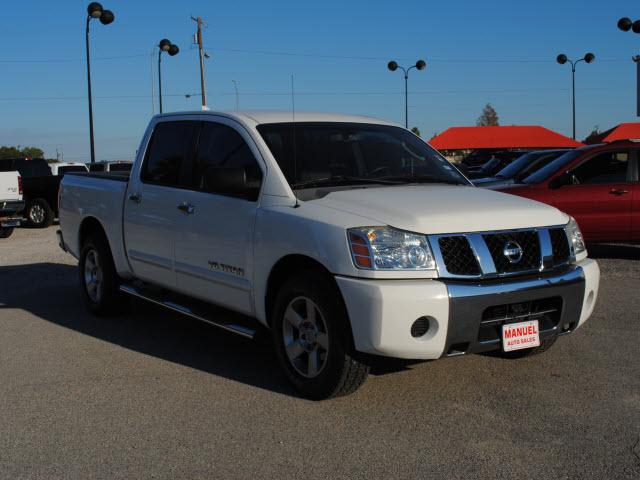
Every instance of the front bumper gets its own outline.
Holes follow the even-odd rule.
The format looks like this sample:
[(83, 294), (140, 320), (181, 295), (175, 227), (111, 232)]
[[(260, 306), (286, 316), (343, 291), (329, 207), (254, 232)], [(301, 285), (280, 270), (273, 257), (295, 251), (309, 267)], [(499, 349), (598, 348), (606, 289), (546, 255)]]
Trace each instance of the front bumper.
[(21, 213), (24, 209), (25, 205), (24, 201), (0, 201), (0, 226), (5, 227), (15, 227), (20, 225), (21, 219)]
[[(599, 283), (599, 268), (594, 260), (586, 259), (561, 272), (533, 278), (470, 282), (435, 280), (367, 280), (344, 277), (335, 277), (349, 312), (356, 350), (361, 352), (407, 359), (434, 359), (447, 356), (501, 349), (500, 333), (501, 325), (506, 322), (523, 321), (529, 313), (531, 318), (538, 318), (534, 312), (550, 311), (541, 322), (541, 339), (570, 332), (581, 326), (591, 314), (597, 298)], [(427, 317), (429, 328), (425, 334), (415, 339), (411, 334), (411, 326), (418, 318)], [(505, 312), (502, 319), (499, 312)]]

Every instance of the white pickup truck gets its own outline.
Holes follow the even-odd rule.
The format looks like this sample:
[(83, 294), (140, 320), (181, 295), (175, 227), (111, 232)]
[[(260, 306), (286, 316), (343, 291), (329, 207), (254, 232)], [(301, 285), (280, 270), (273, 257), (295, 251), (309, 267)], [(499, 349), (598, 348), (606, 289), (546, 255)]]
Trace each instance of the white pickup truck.
[(574, 331), (591, 316), (598, 292), (599, 267), (587, 254), (578, 225), (567, 215), (548, 205), (475, 187), (435, 150), (404, 128), (373, 118), (307, 113), (264, 112), (196, 112), (154, 116), (142, 140), (130, 176), (107, 174), (65, 174), (60, 191), (60, 246), (78, 259), (82, 294), (89, 309), (99, 315), (121, 307), (124, 295), (136, 296), (251, 338), (262, 326), (270, 329), (277, 356), (288, 379), (303, 395), (317, 399), (353, 393), (364, 381), (375, 355), (425, 360), (487, 351), (513, 358), (545, 351), (560, 336)]
[(24, 208), (21, 179), (20, 174), (16, 171), (10, 171), (6, 172), (0, 172), (0, 238), (7, 238), (12, 234), (15, 227), (20, 225), (21, 213)]

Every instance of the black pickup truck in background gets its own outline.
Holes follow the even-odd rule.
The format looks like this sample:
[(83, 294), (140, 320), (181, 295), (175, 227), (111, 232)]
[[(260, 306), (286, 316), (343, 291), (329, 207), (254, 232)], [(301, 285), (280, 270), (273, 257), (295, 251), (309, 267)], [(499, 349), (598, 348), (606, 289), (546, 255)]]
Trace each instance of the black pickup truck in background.
[(22, 177), (23, 193), (25, 204), (24, 216), (31, 227), (44, 228), (50, 226), (58, 215), (58, 206), (57, 195), (62, 176), (53, 176), (45, 159), (29, 159), (19, 158), (17, 159), (0, 159), (0, 171), (18, 171)]

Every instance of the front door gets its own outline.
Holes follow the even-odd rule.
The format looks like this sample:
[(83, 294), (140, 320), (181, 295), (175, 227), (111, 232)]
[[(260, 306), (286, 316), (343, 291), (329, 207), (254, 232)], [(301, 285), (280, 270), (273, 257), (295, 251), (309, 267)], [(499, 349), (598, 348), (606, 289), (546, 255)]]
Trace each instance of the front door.
[(630, 153), (628, 149), (610, 150), (596, 154), (570, 170), (572, 176), (573, 184), (560, 187), (553, 192), (553, 205), (574, 217), (577, 221), (587, 241), (626, 241), (630, 239), (631, 231), (631, 212), (633, 184), (630, 180), (631, 170)]
[[(176, 228), (175, 265), (177, 289), (186, 294), (248, 314), (253, 314), (251, 288), (253, 249), (253, 235), (259, 190), (262, 177), (261, 158), (250, 136), (232, 121), (221, 118), (217, 121), (203, 121), (192, 170), (190, 174), (191, 182), (181, 195), (183, 208)], [(211, 173), (222, 168), (244, 168), (249, 181), (255, 185), (255, 191), (251, 194), (241, 196), (221, 193), (208, 183)]]
[(173, 288), (175, 284), (175, 275), (173, 267), (174, 245), (178, 216), (177, 206), (181, 198), (180, 180), (181, 170), (192, 151), (195, 135), (199, 121), (171, 121), (158, 123), (153, 131), (146, 154), (139, 172), (133, 171), (125, 200), (124, 219), (124, 241), (131, 267), (136, 277), (162, 286)]

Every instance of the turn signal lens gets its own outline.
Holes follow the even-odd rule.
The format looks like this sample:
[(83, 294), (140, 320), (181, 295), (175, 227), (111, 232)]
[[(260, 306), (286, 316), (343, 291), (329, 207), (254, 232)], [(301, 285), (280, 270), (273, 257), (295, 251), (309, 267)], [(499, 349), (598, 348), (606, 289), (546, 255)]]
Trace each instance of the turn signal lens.
[(583, 236), (578, 224), (575, 219), (571, 216), (570, 220), (566, 226), (565, 229), (573, 250), (575, 256), (585, 253), (586, 255), (586, 247)]

